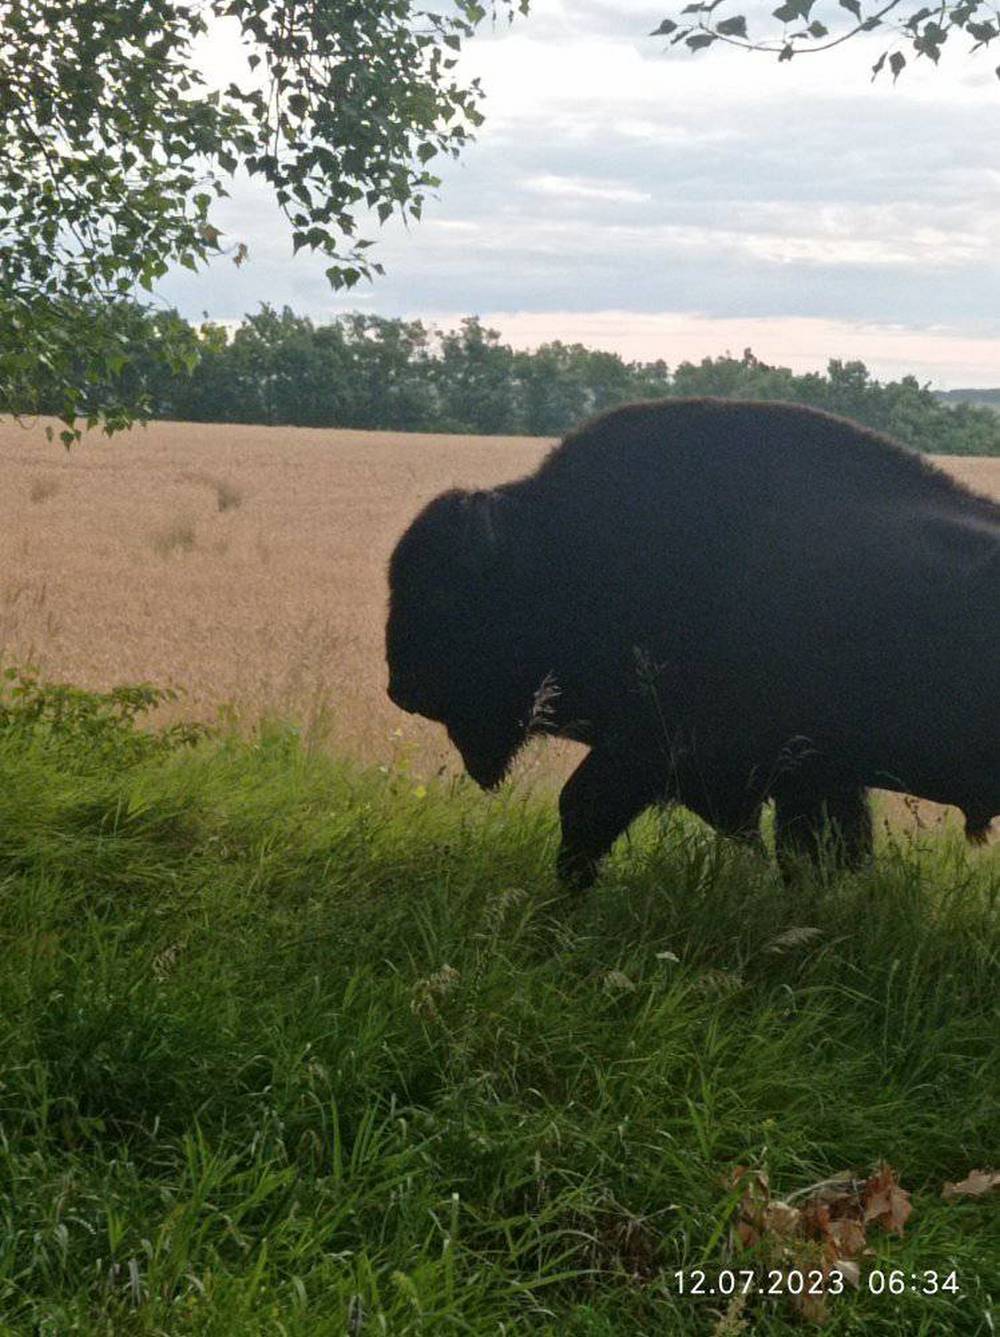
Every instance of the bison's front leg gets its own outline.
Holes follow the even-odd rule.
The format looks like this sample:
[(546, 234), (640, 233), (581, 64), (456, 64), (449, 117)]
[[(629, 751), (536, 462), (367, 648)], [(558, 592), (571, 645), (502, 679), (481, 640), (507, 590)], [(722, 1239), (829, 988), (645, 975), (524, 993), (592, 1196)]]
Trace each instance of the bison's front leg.
[(611, 848), (615, 840), (643, 810), (661, 798), (664, 782), (650, 768), (635, 760), (595, 748), (581, 763), (567, 782), (560, 795), (561, 843), (557, 859), (557, 869), (560, 879), (579, 889), (587, 888), (595, 880), (599, 861)]

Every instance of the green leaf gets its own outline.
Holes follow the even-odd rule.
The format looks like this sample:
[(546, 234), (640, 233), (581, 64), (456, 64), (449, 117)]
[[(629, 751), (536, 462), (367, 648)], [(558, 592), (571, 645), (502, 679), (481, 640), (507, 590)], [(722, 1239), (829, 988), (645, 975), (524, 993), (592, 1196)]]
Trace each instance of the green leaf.
[(966, 29), (976, 41), (977, 45), (972, 50), (976, 50), (992, 41), (998, 34), (996, 26), (990, 22), (980, 23), (969, 22)]
[(657, 28), (647, 35), (651, 36), (665, 36), (675, 31), (678, 25), (675, 21), (668, 18), (661, 21)]
[(686, 38), (686, 45), (693, 51), (704, 48), (712, 44), (716, 39), (714, 34), (706, 33), (697, 33)]
[(862, 16), (860, 0), (838, 0), (840, 6), (853, 14), (860, 21)]
[(722, 36), (733, 36), (747, 38), (746, 18), (742, 15), (736, 15), (718, 22), (717, 31)]
[(889, 57), (889, 63), (893, 78), (894, 83), (907, 63), (904, 54), (897, 52), (893, 52)]

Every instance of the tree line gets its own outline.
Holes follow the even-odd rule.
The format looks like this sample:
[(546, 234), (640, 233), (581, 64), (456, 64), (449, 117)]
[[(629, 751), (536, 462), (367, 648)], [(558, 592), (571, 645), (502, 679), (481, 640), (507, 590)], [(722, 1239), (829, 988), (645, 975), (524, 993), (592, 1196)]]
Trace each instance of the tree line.
[[(728, 354), (670, 367), (663, 361), (626, 361), (618, 354), (554, 340), (531, 351), (514, 350), (474, 315), (463, 319), (457, 328), (438, 330), (420, 321), (353, 313), (322, 323), (264, 304), (232, 331), (208, 321), (195, 328), (174, 311), (152, 311), (122, 303), (118, 321), (119, 354), (112, 371), (93, 382), (94, 404), (138, 402), (145, 416), (169, 420), (478, 434), (558, 436), (593, 413), (630, 400), (668, 396), (705, 395), (800, 402), (853, 418), (928, 453), (1000, 455), (1000, 413), (964, 402), (947, 403), (912, 375), (888, 383), (874, 379), (863, 362), (831, 359), (825, 372), (798, 373), (762, 362), (748, 349), (739, 358)], [(58, 385), (45, 386), (43, 378), (32, 401), (0, 404), (6, 412), (60, 413)]]

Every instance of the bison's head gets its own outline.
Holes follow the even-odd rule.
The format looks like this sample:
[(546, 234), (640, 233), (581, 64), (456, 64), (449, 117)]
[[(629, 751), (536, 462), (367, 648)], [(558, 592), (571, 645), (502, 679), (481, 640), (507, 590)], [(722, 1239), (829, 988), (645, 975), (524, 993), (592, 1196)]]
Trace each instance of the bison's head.
[(501, 781), (526, 734), (526, 709), (523, 674), (516, 634), (515, 558), (509, 532), (509, 499), (499, 493), (453, 490), (435, 499), (420, 513), (397, 544), (389, 566), (390, 595), (386, 642), (390, 698), (403, 709), (444, 723), (472, 778), (489, 789)]

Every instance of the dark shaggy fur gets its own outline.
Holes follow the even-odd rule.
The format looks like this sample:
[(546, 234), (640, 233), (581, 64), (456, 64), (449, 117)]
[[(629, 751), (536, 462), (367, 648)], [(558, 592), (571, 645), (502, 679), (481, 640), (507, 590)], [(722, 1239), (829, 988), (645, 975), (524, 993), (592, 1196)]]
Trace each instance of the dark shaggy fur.
[(617, 835), (650, 803), (678, 799), (725, 833), (756, 840), (761, 802), (774, 798), (779, 858), (830, 853), (852, 864), (871, 853), (867, 786), (900, 790), (963, 808), (970, 837), (982, 837), (1000, 804), (1000, 507), (969, 492), (898, 444), (849, 421), (793, 404), (692, 399), (636, 404), (606, 413), (565, 438), (533, 475), (488, 492), (450, 491), (430, 503), (403, 535), (391, 559), (387, 649), (391, 697), (399, 706), (444, 722), (471, 775), (486, 787), (498, 783), (537, 719), (536, 692), (548, 682), (547, 728), (579, 738), (592, 748), (561, 795), (563, 875), (586, 884)]

